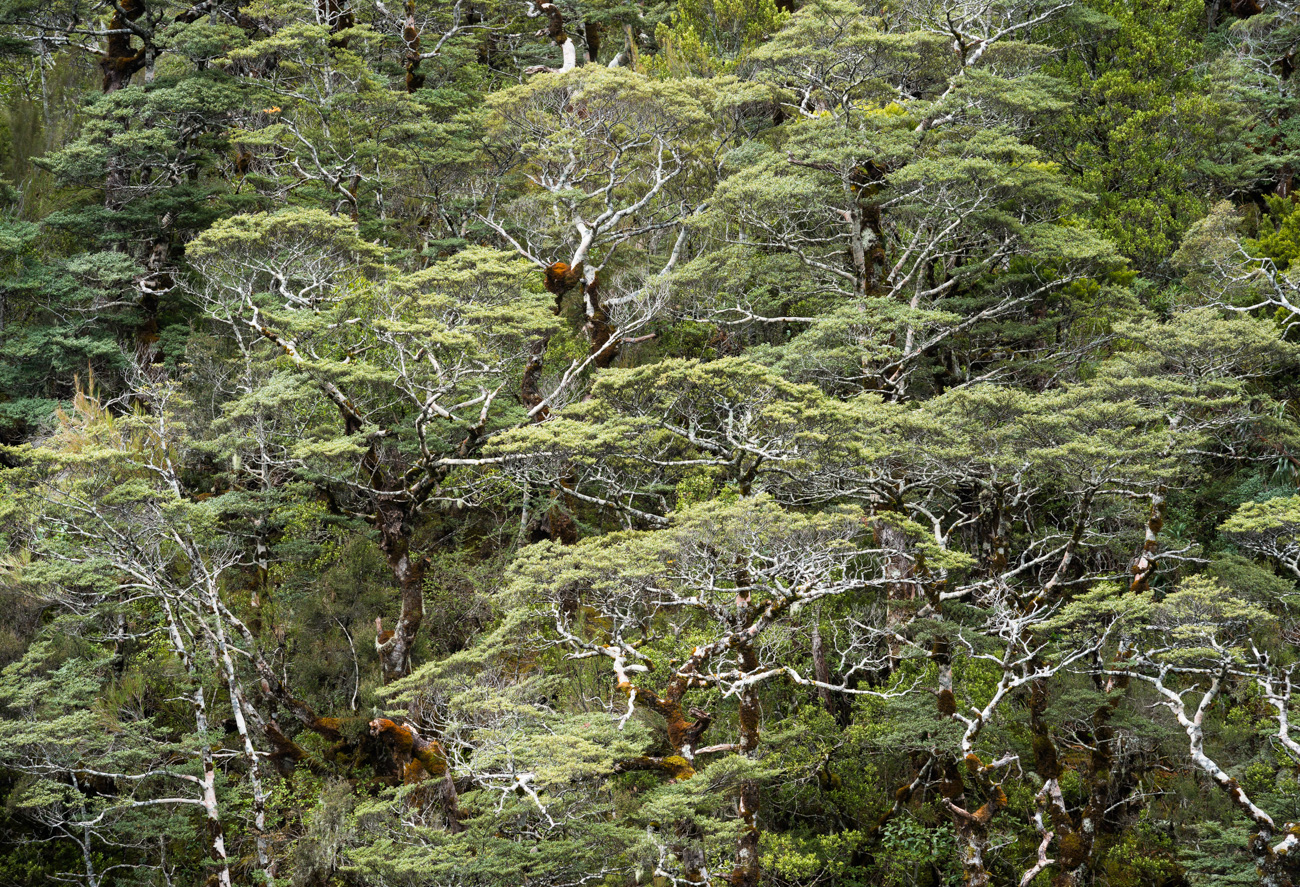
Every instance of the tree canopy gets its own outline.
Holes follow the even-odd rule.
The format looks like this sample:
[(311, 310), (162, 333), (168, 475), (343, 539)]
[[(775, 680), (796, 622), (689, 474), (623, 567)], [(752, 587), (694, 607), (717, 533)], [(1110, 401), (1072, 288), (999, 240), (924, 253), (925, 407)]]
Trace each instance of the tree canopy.
[(1299, 5), (1291, 0), (403, 0), (0, 0), (0, 884), (100, 887), (577, 887), (1125, 887), (1300, 886), (1300, 298)]

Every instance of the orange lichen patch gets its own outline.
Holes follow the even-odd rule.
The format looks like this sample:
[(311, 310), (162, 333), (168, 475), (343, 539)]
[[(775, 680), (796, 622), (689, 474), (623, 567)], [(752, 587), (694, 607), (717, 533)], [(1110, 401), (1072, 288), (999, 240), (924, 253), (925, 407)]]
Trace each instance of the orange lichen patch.
[(443, 776), (447, 771), (446, 757), (439, 743), (424, 739), (412, 728), (385, 718), (377, 718), (369, 722), (371, 735), (383, 739), (390, 744), (399, 759), (407, 759), (403, 772), (404, 781), (415, 782), (420, 778), (420, 771), (429, 776)]
[(545, 275), (545, 288), (554, 295), (560, 296), (574, 287), (581, 281), (583, 266), (581, 261), (571, 268), (566, 262), (555, 262), (546, 268)]
[(975, 822), (981, 826), (987, 826), (997, 811), (1006, 807), (1009, 801), (1005, 793), (1000, 786), (994, 785), (993, 790), (993, 795), (988, 802), (978, 808), (973, 817)]
[(342, 723), (341, 719), (334, 717), (316, 717), (309, 727), (314, 731), (329, 739), (337, 739), (341, 738), (342, 730)]

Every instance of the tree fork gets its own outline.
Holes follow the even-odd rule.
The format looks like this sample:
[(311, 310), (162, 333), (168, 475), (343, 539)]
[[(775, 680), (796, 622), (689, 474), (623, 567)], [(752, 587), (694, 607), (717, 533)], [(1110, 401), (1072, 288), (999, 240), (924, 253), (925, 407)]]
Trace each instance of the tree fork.
[(128, 85), (131, 77), (145, 66), (148, 48), (146, 44), (136, 49), (131, 48), (132, 38), (137, 33), (132, 24), (144, 15), (146, 8), (142, 0), (125, 0), (114, 4), (114, 11), (110, 18), (105, 51), (99, 64), (103, 73), (102, 90), (105, 94), (114, 92)]
[(546, 28), (537, 32), (537, 36), (548, 36), (562, 51), (562, 66), (558, 69), (551, 69), (544, 66), (536, 66), (526, 69), (525, 73), (567, 72), (576, 66), (576, 52), (573, 40), (565, 32), (563, 13), (555, 3), (544, 1), (535, 5), (530, 1), (527, 15), (534, 18), (542, 14), (546, 15), (548, 23)]
[(1139, 593), (1149, 590), (1151, 577), (1158, 562), (1159, 534), (1163, 527), (1166, 510), (1166, 502), (1165, 491), (1163, 487), (1151, 494), (1150, 512), (1146, 525), (1143, 545), (1131, 568), (1133, 578), (1129, 591)]

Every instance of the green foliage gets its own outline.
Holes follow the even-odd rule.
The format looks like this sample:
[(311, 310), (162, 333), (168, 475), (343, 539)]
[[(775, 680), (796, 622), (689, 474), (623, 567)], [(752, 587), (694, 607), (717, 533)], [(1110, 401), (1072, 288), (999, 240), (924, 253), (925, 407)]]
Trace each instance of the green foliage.
[(1104, 2), (1088, 3), (1063, 60), (1047, 68), (1076, 91), (1076, 112), (1059, 118), (1060, 133), (1056, 151), (1085, 189), (1099, 196), (1093, 217), (1123, 253), (1147, 268), (1157, 265), (1206, 208), (1197, 186), (1214, 177), (1206, 174), (1209, 159), (1219, 157), (1225, 134), (1237, 131), (1236, 108), (1221, 101), (1196, 74), (1202, 51), (1203, 4), (1179, 1), (1138, 5)]
[(655, 31), (655, 40), (661, 49), (648, 64), (650, 70), (664, 77), (708, 76), (732, 69), (738, 61), (781, 27), (790, 14), (779, 10), (774, 0), (684, 0), (677, 4), (668, 22), (659, 24)]
[(1300, 313), (1296, 21), (1289, 4), (1206, 3), (697, 0), (441, 4), (0, 0), (0, 740), (0, 883), (367, 885), (685, 885), (1227, 884), (1296, 881), (1293, 855), (1251, 855), (1297, 820), (1295, 679), (1300, 538), (1296, 320)]

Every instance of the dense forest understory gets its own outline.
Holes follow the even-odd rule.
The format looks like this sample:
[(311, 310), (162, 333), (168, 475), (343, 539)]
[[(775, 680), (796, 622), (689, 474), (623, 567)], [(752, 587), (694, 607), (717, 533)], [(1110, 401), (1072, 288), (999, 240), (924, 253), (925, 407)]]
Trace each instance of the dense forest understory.
[(0, 885), (344, 887), (941, 887), (1300, 887), (1300, 64), (1300, 1), (1258, 0), (0, 0)]

